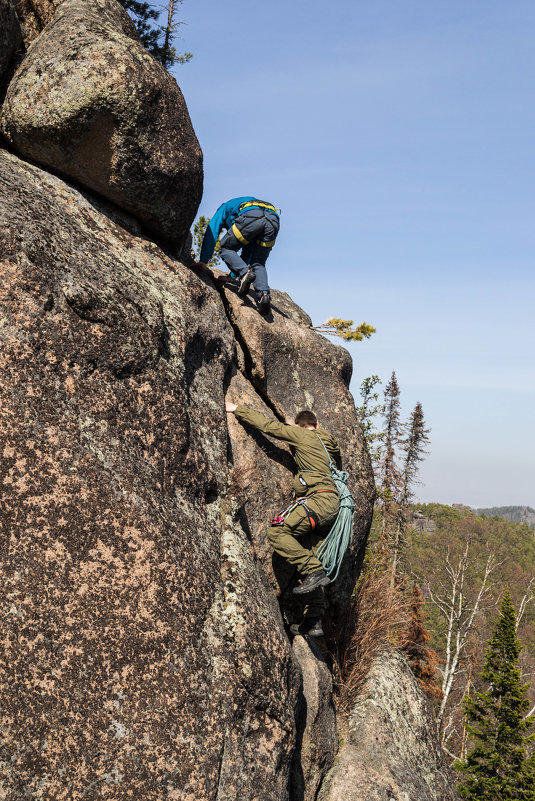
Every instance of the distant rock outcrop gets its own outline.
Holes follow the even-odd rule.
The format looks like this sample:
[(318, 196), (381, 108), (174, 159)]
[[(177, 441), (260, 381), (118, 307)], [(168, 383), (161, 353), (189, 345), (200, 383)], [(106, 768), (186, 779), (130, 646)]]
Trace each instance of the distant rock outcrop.
[(175, 80), (140, 44), (132, 21), (116, 0), (63, 0), (50, 21), (27, 53), (9, 86), (1, 117), (1, 130), (12, 147), (23, 156), (100, 194), (135, 216), (154, 234), (181, 246), (194, 218), (202, 193), (202, 153), (194, 132), (184, 100)]
[(429, 707), (408, 665), (398, 652), (390, 652), (376, 658), (350, 715), (347, 738), (342, 746), (335, 766), (327, 778), (318, 797), (318, 801), (435, 801), (457, 801), (454, 776), (448, 767), (436, 736), (436, 726)]
[(489, 517), (501, 517), (512, 522), (523, 523), (535, 529), (535, 510), (529, 506), (507, 506), (503, 507), (481, 508), (473, 510), (477, 515), (485, 515)]
[(425, 533), (431, 533), (435, 531), (437, 527), (435, 522), (429, 518), (426, 517), (422, 512), (418, 511), (413, 511), (411, 523), (411, 527), (417, 531)]

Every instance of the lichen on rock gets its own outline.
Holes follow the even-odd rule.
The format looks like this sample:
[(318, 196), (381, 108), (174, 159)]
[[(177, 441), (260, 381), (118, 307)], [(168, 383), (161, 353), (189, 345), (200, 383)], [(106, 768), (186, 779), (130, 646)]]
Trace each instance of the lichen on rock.
[(458, 801), (453, 773), (448, 767), (436, 733), (436, 725), (428, 703), (404, 658), (398, 651), (384, 653), (375, 659), (349, 716), (348, 732), (340, 750), (337, 761), (320, 791), (317, 801), (385, 801)]

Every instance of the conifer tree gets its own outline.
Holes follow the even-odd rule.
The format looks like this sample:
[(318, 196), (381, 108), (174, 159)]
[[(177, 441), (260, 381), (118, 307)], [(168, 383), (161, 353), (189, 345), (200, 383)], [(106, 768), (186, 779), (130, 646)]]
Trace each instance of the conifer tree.
[(396, 463), (396, 447), (399, 443), (401, 430), (399, 417), (400, 413), (400, 392), (395, 371), (393, 371), (391, 378), (385, 389), (384, 419), (385, 423), (384, 430), (384, 441), (383, 460), (381, 468), (381, 485), (383, 494), (387, 500), (393, 501), (397, 496), (400, 485), (400, 473)]
[(402, 447), (405, 453), (401, 489), (401, 496), (400, 501), (403, 506), (407, 505), (413, 496), (412, 488), (415, 482), (417, 473), (419, 468), (419, 463), (423, 461), (425, 453), (425, 445), (430, 441), (428, 436), (430, 429), (425, 428), (425, 424), (422, 406), (420, 402), (417, 402), (411, 416), (409, 423), (407, 436), (402, 443)]
[(509, 591), (503, 595), (500, 614), (488, 646), (481, 678), (487, 685), (487, 689), (466, 698), (464, 704), (467, 732), (473, 742), (473, 747), (469, 750), (465, 761), (455, 763), (455, 767), (465, 775), (458, 789), (461, 797), (473, 801), (497, 801), (503, 799), (523, 801), (535, 801), (535, 755), (527, 756), (527, 747), (535, 739), (535, 735), (528, 733), (535, 721), (535, 716), (525, 717), (530, 704), (525, 694), (529, 684), (522, 684), (519, 663), (519, 656), (522, 647), (516, 635), (515, 612)]
[[(389, 558), (393, 542), (393, 534), (397, 523), (398, 511), (397, 503), (401, 481), (401, 476), (396, 460), (396, 449), (400, 440), (401, 426), (399, 418), (400, 412), (400, 393), (396, 375), (394, 370), (391, 378), (385, 389), (384, 396), (385, 401), (383, 414), (384, 420), (384, 440), (380, 470), (380, 498), (382, 510), (381, 548), (384, 560)], [(391, 574), (394, 579), (395, 568)]]
[(430, 429), (426, 429), (421, 405), (418, 401), (413, 411), (409, 423), (399, 427), (407, 432), (407, 436), (398, 442), (405, 455), (402, 468), (396, 476), (398, 484), (397, 504), (390, 509), (390, 536), (392, 556), (392, 585), (397, 580), (400, 567), (400, 560), (405, 543), (408, 518), (408, 507), (413, 494), (413, 488), (420, 463), (423, 459), (426, 452), (424, 446), (429, 440), (428, 434)]
[(378, 431), (375, 424), (375, 417), (384, 412), (384, 405), (379, 402), (379, 395), (375, 388), (381, 381), (377, 374), (364, 379), (361, 384), (360, 393), (362, 402), (360, 406), (356, 407), (356, 411), (360, 422), (371, 459), (374, 470), (374, 475), (376, 475), (382, 452), (382, 444), (385, 435), (382, 431)]
[(137, 32), (144, 47), (167, 69), (171, 67), (176, 63), (185, 63), (192, 58), (192, 53), (187, 52), (179, 56), (171, 42), (176, 36), (176, 32), (180, 23), (175, 22), (176, 7), (183, 0), (169, 0), (165, 9), (167, 13), (167, 24), (163, 26), (156, 24), (162, 10), (154, 8), (152, 4), (143, 0), (118, 0), (133, 19)]
[(421, 589), (418, 584), (414, 583), (412, 589), (409, 624), (406, 633), (403, 648), (412, 671), (426, 694), (431, 699), (436, 700), (442, 698), (442, 691), (437, 681), (435, 669), (438, 662), (438, 655), (427, 644), (431, 636), (424, 625), (423, 602), (423, 597)]

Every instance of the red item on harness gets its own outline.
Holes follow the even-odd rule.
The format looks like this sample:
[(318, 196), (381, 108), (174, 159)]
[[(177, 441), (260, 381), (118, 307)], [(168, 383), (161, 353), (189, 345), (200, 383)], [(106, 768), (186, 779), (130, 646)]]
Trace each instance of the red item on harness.
[(294, 501), (283, 511), (272, 519), (270, 524), (273, 526), (283, 525), (286, 518), (299, 505), (303, 506), (306, 512), (310, 522), (312, 530), (320, 523), (316, 515), (306, 504), (308, 498), (319, 493), (327, 493), (338, 494), (333, 490), (316, 490), (309, 495), (299, 498)]

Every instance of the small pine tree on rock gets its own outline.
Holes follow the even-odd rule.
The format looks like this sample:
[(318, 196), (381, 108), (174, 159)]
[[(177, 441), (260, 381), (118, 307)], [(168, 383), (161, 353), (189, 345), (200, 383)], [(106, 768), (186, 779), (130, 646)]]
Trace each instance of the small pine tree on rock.
[(500, 614), (487, 650), (481, 678), (489, 686), (486, 690), (465, 698), (464, 705), (467, 732), (473, 742), (473, 748), (469, 750), (465, 761), (455, 763), (455, 767), (464, 774), (458, 789), (460, 797), (474, 801), (535, 801), (535, 755), (527, 756), (528, 745), (535, 740), (535, 734), (528, 734), (535, 721), (535, 716), (525, 717), (530, 704), (525, 694), (529, 684), (522, 684), (518, 658), (522, 647), (516, 635), (515, 610), (508, 590), (502, 600)]
[(331, 336), (337, 336), (345, 340), (362, 341), (363, 338), (370, 338), (372, 334), (376, 332), (375, 328), (365, 322), (355, 326), (353, 320), (344, 320), (340, 318), (330, 318), (324, 323), (317, 326), (310, 326), (311, 329)]

